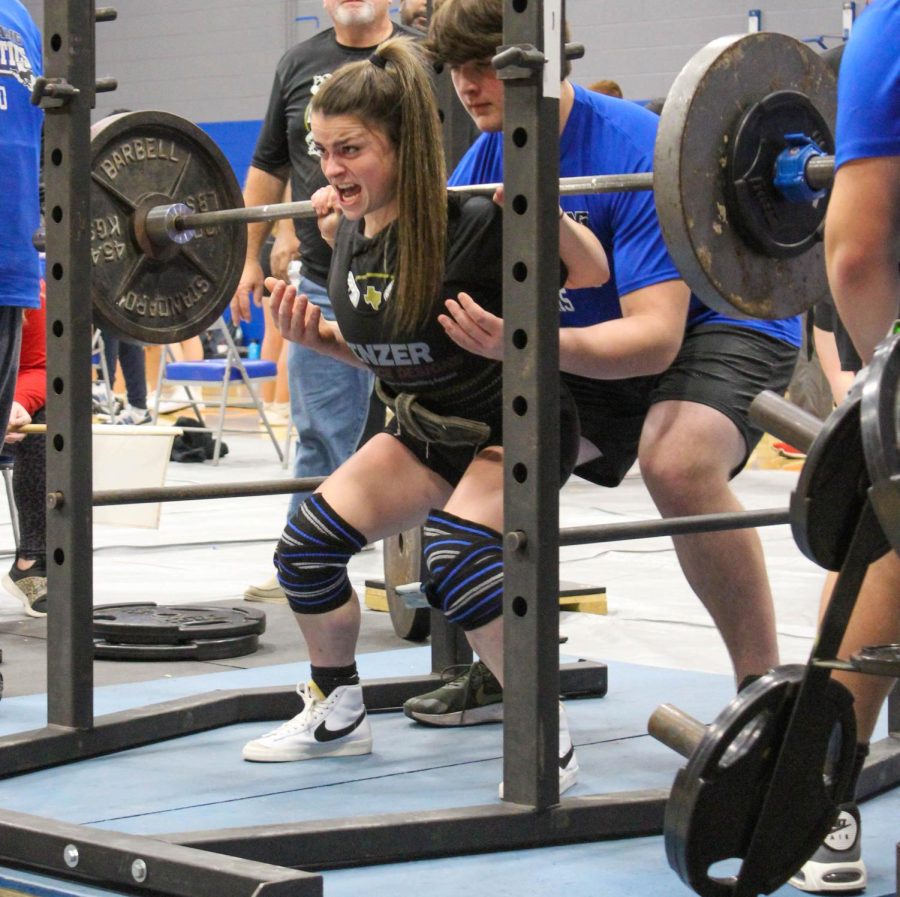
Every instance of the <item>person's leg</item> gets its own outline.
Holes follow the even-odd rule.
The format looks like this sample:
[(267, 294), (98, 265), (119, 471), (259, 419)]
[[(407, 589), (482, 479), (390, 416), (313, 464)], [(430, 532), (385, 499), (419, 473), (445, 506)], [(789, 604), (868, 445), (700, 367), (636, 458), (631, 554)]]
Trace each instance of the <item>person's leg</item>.
[[(900, 643), (900, 557), (893, 550), (870, 566), (860, 592), (838, 656), (846, 658), (862, 647), (877, 645)], [(866, 744), (870, 739), (884, 701), (897, 680), (891, 678), (835, 671), (833, 677), (844, 684), (853, 694), (859, 741)]]
[(445, 502), (450, 493), (449, 484), (419, 461), (399, 440), (380, 433), (340, 468), (300, 506), (286, 526), (274, 555), (278, 577), (308, 647), (313, 681), (299, 688), (304, 705), (302, 712), (278, 728), (244, 745), (243, 758), (263, 763), (310, 759), (314, 757), (363, 754), (371, 750), (372, 738), (365, 710), (354, 656), (360, 621), (360, 604), (346, 573), (348, 558), (363, 548), (368, 539), (378, 539), (410, 527), (422, 521), (429, 507)]
[[(444, 480), (423, 465), (395, 438), (386, 434), (380, 434), (368, 442), (327, 480), (318, 493), (335, 513), (368, 541), (378, 540), (422, 523), (429, 507), (443, 504), (451, 490)], [(352, 662), (359, 625), (360, 609), (355, 593), (349, 601), (337, 610), (324, 614), (296, 611), (301, 604), (292, 596), (292, 583), (281, 571), (279, 578), (295, 611), (296, 618), (308, 646), (311, 662), (318, 666), (339, 666)], [(285, 532), (289, 533), (297, 518), (295, 513)]]
[[(480, 452), (468, 469), (444, 507), (444, 511), (464, 520), (496, 532), (498, 538), (503, 525), (503, 449), (491, 448)], [(466, 632), (467, 637), (475, 652), (494, 674), (499, 682), (503, 683), (503, 635), (502, 618), (498, 616), (486, 624)], [(499, 544), (498, 559), (502, 564), (502, 545)], [(500, 601), (502, 602), (502, 583), (501, 579)]]
[[(119, 339), (107, 331), (103, 331), (102, 334), (104, 355), (111, 383), (110, 386), (115, 382), (119, 352)], [(98, 378), (101, 376), (98, 371)]]
[[(20, 531), (20, 540), (13, 566), (3, 580), (4, 588), (21, 600), (28, 616), (43, 617), (47, 610), (46, 533), (46, 437), (42, 434), (34, 434), (9, 447), (14, 451), (13, 487)], [(32, 423), (46, 423), (45, 409), (41, 408), (32, 417)]]
[[(502, 548), (503, 502), (503, 453), (501, 448), (493, 447), (481, 451), (468, 468), (442, 511), (431, 511), (425, 525), (424, 556), (429, 571), (426, 592), (432, 605), (442, 610), (448, 619), (461, 625), (473, 649), (501, 684), (503, 680), (504, 650), (502, 612), (503, 589)], [(558, 711), (559, 789), (560, 795), (576, 784), (579, 769), (564, 708), (560, 703)], [(462, 700), (463, 709), (457, 715), (461, 717), (466, 713), (466, 699)], [(495, 713), (482, 721), (499, 718)], [(503, 786), (501, 782), (499, 795), (503, 798)]]
[[(747, 328), (730, 325), (689, 330), (679, 355), (657, 385), (643, 429), (639, 449), (640, 470), (653, 499), (664, 518), (739, 511), (744, 509), (728, 483), (747, 459), (762, 433), (749, 424), (748, 405), (764, 388), (784, 393), (796, 361), (797, 348)], [(751, 528), (674, 537), (673, 541), (684, 575), (720, 630), (733, 664), (738, 685), (749, 676), (759, 676), (778, 663), (774, 608), (759, 535)]]
[(143, 346), (122, 340), (119, 343), (119, 358), (126, 387), (128, 405), (135, 409), (146, 410), (147, 406), (147, 388), (145, 358)]
[(15, 392), (21, 343), (22, 308), (0, 305), (0, 426), (5, 437)]
[[(813, 855), (790, 880), (790, 884), (802, 891), (859, 893), (867, 883), (867, 872), (861, 849), (861, 816), (856, 803), (851, 800), (840, 805), (839, 812), (830, 832)], [(860, 648), (900, 642), (900, 557), (892, 551), (869, 567), (857, 598), (856, 604), (838, 652), (840, 658), (848, 658)], [(869, 750), (869, 743), (884, 701), (897, 682), (894, 678), (836, 671), (831, 676), (847, 687), (853, 697), (857, 729), (857, 746), (854, 774), (860, 773)], [(830, 598), (836, 577), (829, 574), (823, 594), (822, 612)]]
[(834, 404), (838, 405), (843, 402), (853, 382), (855, 374), (842, 368), (834, 333), (815, 327), (812, 328), (815, 348), (821, 367), (831, 389)]
[[(732, 422), (715, 409), (688, 402), (666, 401), (654, 405), (647, 416), (639, 454), (642, 476), (663, 518), (740, 511), (743, 507), (728, 484), (731, 471), (742, 464), (746, 451), (744, 440)], [(760, 675), (778, 663), (774, 610), (760, 538), (753, 528), (673, 537), (678, 560), (689, 583), (711, 615), (726, 644), (739, 683), (748, 675)]]
[[(328, 476), (353, 454), (359, 442), (368, 412), (368, 405), (372, 384), (372, 376), (368, 371), (351, 366), (291, 342), (288, 352), (288, 364), (291, 399), (291, 414), (297, 433), (297, 444), (293, 472), (295, 477)], [(324, 287), (301, 277), (300, 288), (316, 305), (320, 305), (327, 320), (334, 320)], [(308, 493), (297, 493), (291, 497), (289, 514), (293, 515)]]
[[(17, 444), (16, 459), (13, 474), (13, 485), (20, 527), (20, 543), (18, 551), (19, 569), (27, 570), (36, 563), (43, 568), (46, 556), (46, 436), (42, 434), (32, 434)], [(45, 409), (41, 408), (31, 417), (34, 424), (46, 423)]]

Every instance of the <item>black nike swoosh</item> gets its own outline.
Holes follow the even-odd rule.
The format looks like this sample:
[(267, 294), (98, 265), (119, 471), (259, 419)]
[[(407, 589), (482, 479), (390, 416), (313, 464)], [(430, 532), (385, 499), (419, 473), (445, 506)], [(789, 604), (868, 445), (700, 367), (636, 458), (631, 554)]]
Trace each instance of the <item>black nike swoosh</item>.
[(559, 769), (565, 769), (568, 765), (574, 754), (574, 745), (570, 745), (570, 747), (566, 754), (559, 758)]
[(314, 735), (317, 742), (328, 742), (348, 735), (358, 727), (366, 716), (366, 712), (364, 708), (357, 719), (349, 725), (339, 730), (332, 730), (328, 729), (324, 720), (316, 729)]

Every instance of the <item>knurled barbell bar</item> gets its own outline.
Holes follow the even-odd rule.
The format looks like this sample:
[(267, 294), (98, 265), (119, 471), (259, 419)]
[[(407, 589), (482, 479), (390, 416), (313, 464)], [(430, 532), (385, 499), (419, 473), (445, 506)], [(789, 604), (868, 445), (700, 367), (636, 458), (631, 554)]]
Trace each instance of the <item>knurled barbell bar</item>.
[[(562, 193), (621, 192), (652, 189), (664, 238), (678, 269), (698, 298), (717, 311), (738, 317), (781, 318), (793, 315), (829, 296), (820, 237), (825, 210), (824, 189), (832, 180), (836, 80), (832, 69), (803, 42), (775, 33), (762, 32), (714, 41), (692, 58), (674, 82), (661, 116), (652, 173), (606, 174), (563, 180)], [(121, 335), (149, 343), (169, 343), (197, 334), (211, 324), (227, 306), (241, 277), (246, 249), (245, 223), (312, 214), (309, 204), (290, 203), (245, 209), (234, 173), (215, 143), (195, 125), (168, 113), (149, 111), (123, 114), (99, 121), (92, 130), (91, 217), (92, 299), (98, 323)], [(47, 218), (47, 229), (69, 226), (51, 206)], [(479, 185), (468, 192), (490, 192), (495, 185)]]

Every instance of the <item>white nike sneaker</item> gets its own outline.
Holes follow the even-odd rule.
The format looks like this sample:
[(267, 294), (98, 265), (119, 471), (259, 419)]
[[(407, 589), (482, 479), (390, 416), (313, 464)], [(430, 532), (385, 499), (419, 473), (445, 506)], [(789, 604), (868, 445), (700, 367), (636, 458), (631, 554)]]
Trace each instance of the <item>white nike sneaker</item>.
[[(560, 797), (577, 783), (579, 767), (574, 750), (574, 746), (570, 736), (566, 713), (562, 703), (559, 703), (559, 791)], [(500, 798), (504, 796), (503, 782), (501, 782), (498, 789)]]
[(303, 711), (276, 729), (247, 743), (241, 754), (246, 761), (279, 762), (304, 760), (328, 756), (345, 756), (366, 754), (372, 751), (372, 733), (363, 702), (363, 694), (361, 685), (339, 686), (326, 698), (314, 682), (298, 684), (297, 691), (304, 703)]

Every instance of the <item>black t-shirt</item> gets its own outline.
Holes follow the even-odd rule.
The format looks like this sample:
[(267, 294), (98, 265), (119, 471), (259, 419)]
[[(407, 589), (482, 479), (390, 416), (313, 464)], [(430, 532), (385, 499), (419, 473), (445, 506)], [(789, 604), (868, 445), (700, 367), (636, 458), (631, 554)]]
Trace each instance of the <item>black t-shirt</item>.
[[(338, 43), (333, 28), (329, 28), (288, 50), (278, 62), (268, 108), (252, 159), (253, 166), (268, 173), (279, 175), (290, 165), (293, 201), (308, 200), (315, 191), (327, 183), (321, 172), (319, 160), (313, 151), (309, 128), (308, 104), (311, 98), (336, 69), (345, 63), (368, 58), (376, 46), (364, 48), (347, 47)], [(323, 286), (327, 283), (331, 252), (327, 244), (321, 238), (315, 218), (295, 219), (295, 229), (301, 243), (300, 252), (303, 264), (303, 274)], [(392, 37), (398, 34), (421, 38), (421, 33), (393, 23)]]
[(342, 221), (337, 231), (328, 292), (341, 333), (353, 353), (373, 371), (392, 395), (402, 392), (417, 394), (421, 404), (433, 412), (493, 423), (501, 409), (502, 382), (501, 363), (465, 352), (448, 338), (436, 317), (444, 310), (444, 300), (465, 291), (492, 314), (502, 314), (502, 210), (487, 197), (474, 196), (466, 199), (453, 195), (448, 197), (448, 241), (445, 269), (440, 294), (432, 298), (431, 309), (424, 324), (415, 331), (393, 334), (392, 297), (394, 282), (391, 272), (395, 269), (395, 224), (371, 238), (364, 237), (361, 222)]

